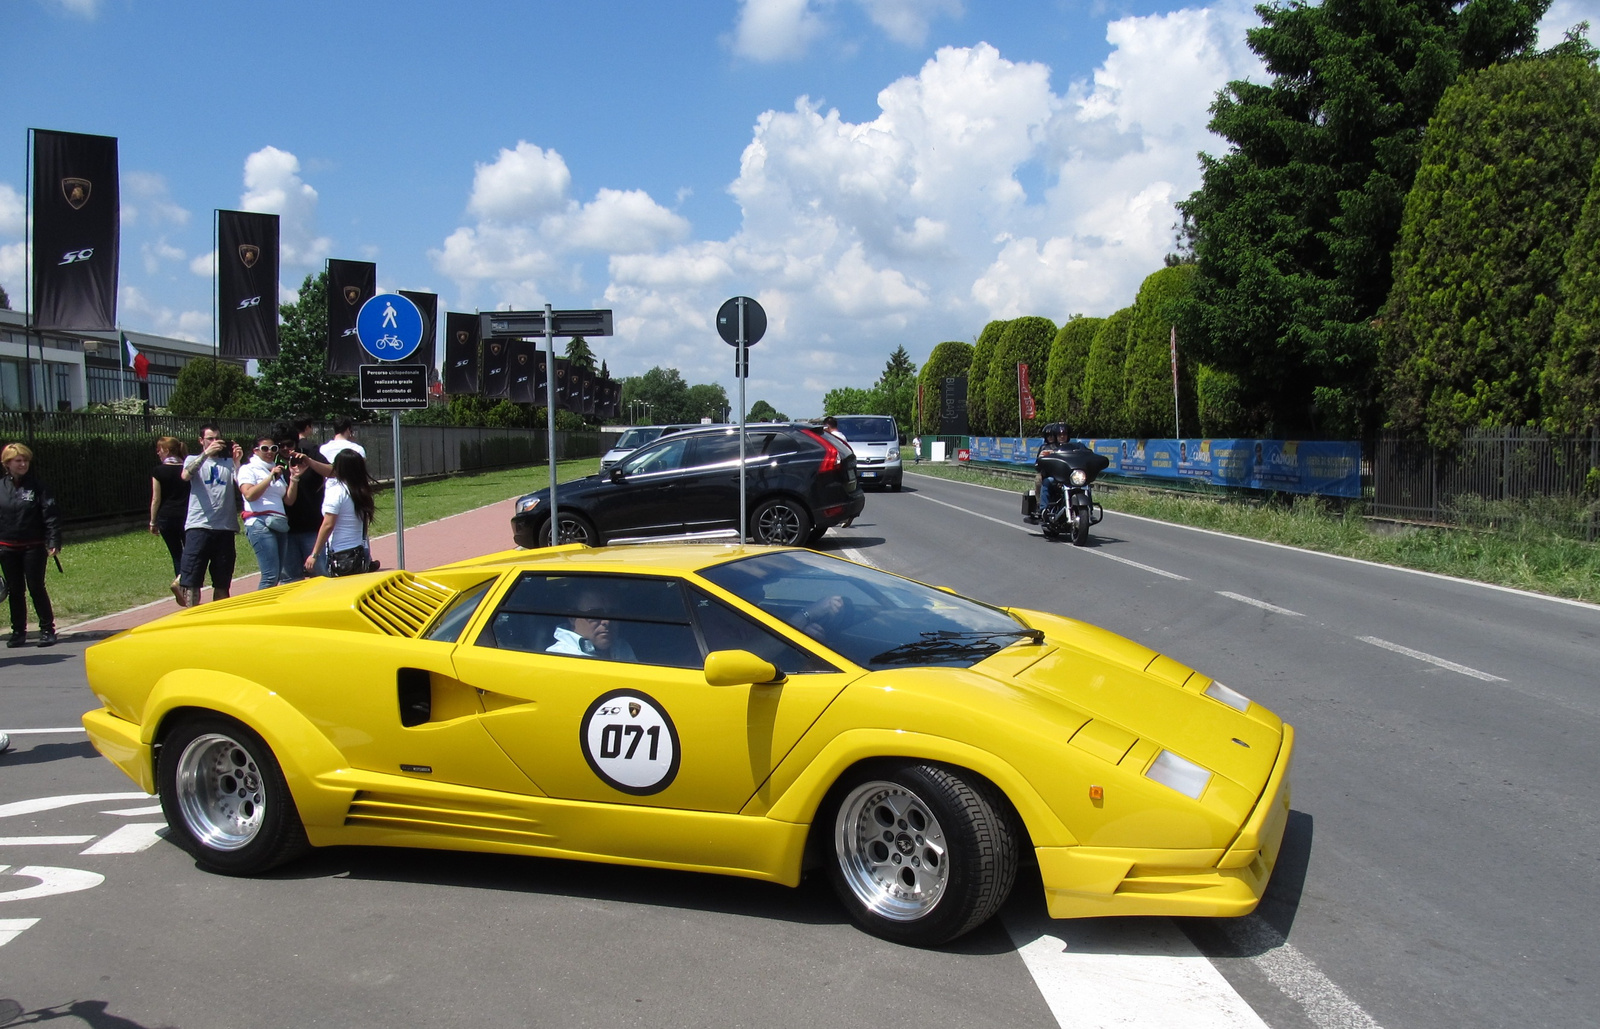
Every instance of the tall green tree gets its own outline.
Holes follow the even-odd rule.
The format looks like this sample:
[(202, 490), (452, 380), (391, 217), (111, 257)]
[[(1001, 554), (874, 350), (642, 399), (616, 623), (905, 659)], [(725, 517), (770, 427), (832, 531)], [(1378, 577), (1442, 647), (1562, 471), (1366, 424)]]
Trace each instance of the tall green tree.
[[(1008, 322), (992, 357), (985, 387), (990, 432), (995, 435), (1009, 435), (1018, 431), (1019, 413), (1018, 363), (1029, 365), (1030, 387), (1037, 394), (1047, 382), (1049, 351), (1058, 329), (1051, 319), (1035, 316), (1024, 316)], [(1036, 409), (1035, 417), (1022, 424), (1022, 435), (1030, 435), (1044, 423), (1043, 412)]]
[(785, 422), (790, 420), (788, 416), (778, 411), (766, 400), (757, 400), (751, 407), (746, 418), (746, 422)]
[(1561, 287), (1561, 305), (1557, 313), (1553, 339), (1541, 380), (1541, 399), (1547, 428), (1556, 432), (1571, 433), (1600, 430), (1600, 161), (1596, 163), (1591, 176), (1587, 197), (1567, 251)]
[[(1178, 305), (1191, 294), (1197, 270), (1195, 265), (1182, 263), (1162, 268), (1145, 279), (1137, 295), (1129, 325), (1128, 348), (1124, 368), (1123, 426), (1126, 433), (1139, 438), (1166, 437), (1175, 431), (1172, 361), (1172, 337)], [(1181, 424), (1191, 431), (1199, 428), (1195, 407), (1195, 385), (1186, 340), (1179, 339), (1179, 410), (1182, 415)]]
[(170, 413), (182, 417), (242, 419), (261, 416), (255, 384), (238, 365), (209, 358), (198, 358), (187, 363), (180, 372), (168, 403)]
[(1568, 253), (1600, 151), (1600, 72), (1580, 58), (1515, 61), (1466, 74), (1445, 94), (1430, 125), (1420, 171), (1407, 202), (1401, 240), (1395, 252), (1395, 280), (1381, 329), (1390, 424), (1405, 431), (1424, 432), (1435, 445), (1451, 446), (1471, 427), (1533, 424), (1540, 419), (1540, 376), (1547, 364)]
[(826, 392), (823, 399), (824, 415), (882, 414), (877, 408), (880, 398), (875, 390), (850, 387), (839, 387)]
[(11, 310), (10, 299), (3, 286), (0, 286), (0, 310)]
[(696, 422), (708, 417), (714, 422), (722, 422), (727, 419), (730, 407), (724, 387), (718, 384), (698, 384), (689, 386), (685, 394), (685, 409), (688, 415), (685, 421)]
[(595, 356), (583, 336), (573, 336), (568, 341), (565, 351), (566, 358), (578, 367), (593, 369), (595, 365)]
[(1390, 255), (1398, 238), (1404, 201), (1418, 166), (1424, 128), (1444, 92), (1460, 73), (1531, 51), (1549, 0), (1282, 0), (1256, 8), (1264, 23), (1246, 37), (1273, 77), (1268, 85), (1232, 81), (1216, 96), (1209, 127), (1231, 144), (1223, 157), (1202, 156), (1203, 186), (1180, 205), (1188, 244), (1202, 272), (1194, 297), (1184, 305), (1184, 338), (1193, 340), (1201, 360), (1238, 377), (1248, 406), (1269, 413), (1262, 430), (1297, 434), (1314, 430), (1353, 432), (1376, 415), (1370, 403), (1378, 347), (1372, 321), (1387, 297), (1391, 282)]
[(901, 344), (891, 355), (874, 387), (879, 399), (878, 413), (892, 415), (902, 431), (907, 430), (914, 419), (917, 369), (905, 347)]
[(327, 371), (326, 271), (304, 279), (296, 302), (280, 306), (279, 357), (261, 362), (257, 391), (262, 414), (267, 417), (282, 418), (304, 415), (320, 419), (343, 414), (355, 415), (361, 412), (355, 400), (358, 390), (356, 377), (330, 375)]
[(993, 434), (988, 418), (987, 379), (994, 354), (1006, 327), (1006, 320), (992, 320), (984, 327), (975, 344), (968, 372), (967, 410), (970, 432), (974, 435), (984, 436)]
[(915, 432), (936, 433), (939, 429), (943, 398), (943, 386), (945, 379), (958, 377), (967, 373), (973, 360), (973, 345), (964, 341), (945, 341), (936, 345), (920, 372), (918, 380), (923, 398), (921, 420)]
[(1087, 437), (1115, 437), (1123, 434), (1124, 394), (1124, 380), (1129, 330), (1134, 309), (1130, 306), (1114, 313), (1102, 322), (1091, 341), (1084, 378), (1082, 426), (1068, 426), (1077, 434)]
[(1044, 394), (1045, 420), (1064, 423), (1074, 432), (1083, 419), (1083, 388), (1090, 346), (1104, 319), (1075, 315), (1061, 326), (1051, 344)]

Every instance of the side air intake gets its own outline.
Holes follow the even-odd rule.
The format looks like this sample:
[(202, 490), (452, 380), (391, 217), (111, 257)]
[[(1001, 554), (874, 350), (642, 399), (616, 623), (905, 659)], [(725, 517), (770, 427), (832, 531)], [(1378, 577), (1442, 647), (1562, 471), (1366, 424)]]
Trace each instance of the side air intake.
[(381, 582), (358, 600), (357, 606), (360, 613), (385, 633), (396, 636), (416, 638), (439, 610), (456, 594), (452, 590), (404, 572), (399, 572)]

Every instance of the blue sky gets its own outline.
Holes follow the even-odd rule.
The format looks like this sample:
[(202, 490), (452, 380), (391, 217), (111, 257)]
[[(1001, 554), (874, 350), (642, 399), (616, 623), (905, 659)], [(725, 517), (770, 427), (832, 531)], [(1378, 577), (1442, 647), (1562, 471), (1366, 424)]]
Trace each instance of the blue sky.
[[(328, 256), (377, 261), (381, 287), (438, 291), (447, 310), (542, 306), (613, 308), (619, 334), (593, 345), (618, 377), (669, 364), (692, 382), (720, 382), (735, 396), (730, 350), (715, 335), (711, 319), (723, 298), (743, 293), (762, 300), (772, 326), (753, 354), (749, 393), (796, 417), (817, 414), (827, 387), (870, 385), (897, 344), (920, 364), (941, 339), (971, 339), (992, 316), (1106, 314), (1126, 304), (1171, 246), (1172, 204), (1199, 183), (1195, 152), (1220, 146), (1204, 129), (1209, 100), (1226, 79), (1261, 75), (1242, 35), (1256, 21), (1247, 2), (1221, 0), (1208, 6), (1051, 0), (725, 0), (695, 3), (279, 2), (261, 5), (140, 0), (5, 0), (6, 58), (0, 62), (0, 283), (20, 305), (27, 127), (117, 135), (125, 209), (119, 317), (126, 328), (211, 340), (211, 209), (269, 210), (283, 216), (285, 297)], [(1600, 12), (1600, 0), (1560, 0), (1546, 19), (1546, 35)]]

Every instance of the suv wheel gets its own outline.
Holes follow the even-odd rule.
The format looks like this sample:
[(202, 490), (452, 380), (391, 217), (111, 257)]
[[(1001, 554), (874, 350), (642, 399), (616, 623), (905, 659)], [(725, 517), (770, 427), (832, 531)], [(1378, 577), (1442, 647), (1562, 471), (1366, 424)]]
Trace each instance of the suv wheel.
[(801, 547), (806, 545), (812, 529), (812, 520), (808, 511), (801, 503), (787, 498), (778, 498), (761, 503), (751, 516), (750, 534), (758, 544)]

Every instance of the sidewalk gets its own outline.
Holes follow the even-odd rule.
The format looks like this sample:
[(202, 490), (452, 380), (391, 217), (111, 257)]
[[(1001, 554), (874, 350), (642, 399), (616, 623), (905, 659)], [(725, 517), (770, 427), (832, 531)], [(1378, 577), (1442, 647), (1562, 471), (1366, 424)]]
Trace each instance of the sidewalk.
[[(418, 570), (514, 547), (510, 525), (514, 495), (496, 503), (405, 529), (406, 568)], [(65, 627), (61, 632), (113, 632), (143, 624), (180, 610), (175, 600), (168, 598)], [(395, 536), (389, 534), (371, 539), (371, 553), (386, 570), (398, 567)], [(232, 580), (232, 595), (238, 595), (255, 589), (259, 578), (255, 573)], [(241, 549), (249, 546), (241, 533), (236, 543)], [(211, 600), (211, 591), (208, 586), (204, 592), (205, 600)]]

